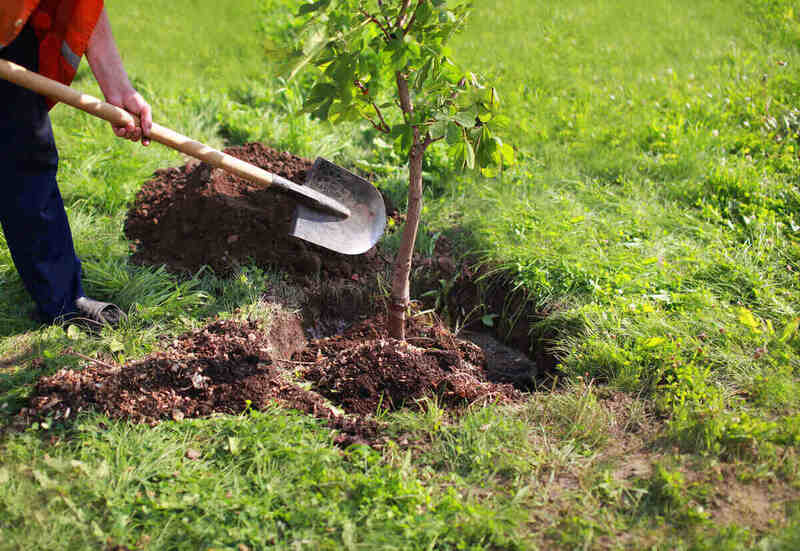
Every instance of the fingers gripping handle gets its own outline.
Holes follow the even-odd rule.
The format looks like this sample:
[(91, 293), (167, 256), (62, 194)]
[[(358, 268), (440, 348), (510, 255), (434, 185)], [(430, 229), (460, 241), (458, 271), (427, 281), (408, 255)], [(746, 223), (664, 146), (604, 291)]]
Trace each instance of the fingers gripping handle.
[[(350, 217), (350, 211), (345, 206), (334, 200), (307, 187), (300, 186), (243, 161), (153, 122), (150, 134), (150, 138), (164, 145), (249, 180), (266, 185), (274, 184), (288, 191), (307, 197), (318, 206), (339, 216)], [(132, 122), (138, 126), (139, 122), (137, 117), (120, 108), (31, 71), (21, 66), (6, 60), (0, 59), (0, 77), (20, 86), (74, 107), (107, 121), (116, 126), (126, 126)]]

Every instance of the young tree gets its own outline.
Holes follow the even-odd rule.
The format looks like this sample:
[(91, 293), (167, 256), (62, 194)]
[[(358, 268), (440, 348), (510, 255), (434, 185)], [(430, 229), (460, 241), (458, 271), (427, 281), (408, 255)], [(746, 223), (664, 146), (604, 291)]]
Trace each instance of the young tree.
[(422, 206), (422, 181), (423, 159), (429, 147), (438, 143), (446, 144), (452, 161), (457, 168), (482, 168), (512, 164), (514, 157), (513, 149), (491, 133), (499, 102), (495, 88), (482, 86), (479, 76), (461, 70), (450, 58), (447, 42), (457, 31), (463, 29), (472, 4), (464, 0), (320, 0), (302, 4), (299, 13), (309, 17), (302, 40), (302, 59), (293, 74), (303, 66), (312, 65), (320, 69), (318, 78), (305, 99), (305, 109), (318, 118), (335, 122), (366, 118), (378, 132), (394, 138), (397, 148), (408, 157), (409, 181), (406, 223), (393, 268), (389, 322), (390, 336), (405, 339), (405, 316), (410, 300), (410, 273)]

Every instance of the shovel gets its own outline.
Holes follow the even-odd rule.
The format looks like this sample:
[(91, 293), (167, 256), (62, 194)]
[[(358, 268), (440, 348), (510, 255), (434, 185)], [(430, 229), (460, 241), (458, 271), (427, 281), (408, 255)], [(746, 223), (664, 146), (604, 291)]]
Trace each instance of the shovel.
[[(380, 238), (385, 228), (386, 218), (384, 202), (378, 190), (369, 182), (322, 158), (316, 160), (303, 186), (276, 175), (182, 135), (168, 128), (153, 123), (150, 138), (155, 141), (250, 181), (267, 186), (273, 185), (302, 198), (295, 211), (290, 235), (343, 254), (356, 255), (368, 251)], [(117, 125), (126, 125), (130, 122), (139, 123), (134, 116), (124, 110), (26, 69), (14, 63), (0, 59), (0, 77), (22, 87), (72, 106)]]

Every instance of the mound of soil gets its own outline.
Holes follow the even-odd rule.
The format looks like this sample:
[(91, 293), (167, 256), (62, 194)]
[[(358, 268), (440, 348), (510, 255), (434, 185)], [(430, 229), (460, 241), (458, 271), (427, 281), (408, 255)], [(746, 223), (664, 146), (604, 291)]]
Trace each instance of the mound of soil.
[(203, 416), (213, 412), (240, 413), (251, 403), (256, 408), (265, 406), (270, 400), (277, 399), (297, 409), (316, 415), (321, 408), (319, 399), (285, 382), (278, 372), (269, 353), (268, 338), (256, 324), (231, 321), (218, 321), (199, 330), (182, 335), (162, 350), (140, 361), (118, 368), (96, 364), (77, 371), (65, 369), (39, 381), (31, 405), (35, 412), (51, 412), (56, 419), (90, 408), (100, 411), (112, 418), (121, 418), (152, 424), (164, 419)]
[[(133, 260), (141, 264), (164, 265), (174, 271), (194, 272), (207, 265), (219, 274), (228, 274), (243, 264), (254, 263), (260, 266), (278, 265), (301, 274), (314, 274), (324, 270), (326, 276), (350, 277), (355, 273), (380, 269), (372, 266), (375, 262), (384, 265), (374, 250), (356, 257), (337, 254), (289, 236), (296, 198), (275, 188), (258, 185), (198, 161), (192, 161), (181, 167), (159, 170), (139, 191), (126, 219), (125, 232), (132, 244)], [(225, 149), (226, 153), (302, 185), (313, 162), (309, 160), (256, 143)]]
[[(273, 323), (269, 332), (263, 331), (256, 322), (217, 321), (201, 329), (184, 334), (150, 357), (119, 367), (96, 362), (78, 371), (66, 369), (41, 379), (21, 416), (27, 420), (49, 417), (57, 421), (69, 421), (76, 413), (92, 409), (114, 418), (154, 425), (163, 420), (207, 416), (215, 413), (238, 414), (250, 409), (264, 409), (273, 403), (318, 417), (340, 432), (335, 440), (344, 446), (358, 441), (379, 447), (385, 439), (380, 434), (380, 425), (370, 416), (383, 408), (418, 407), (421, 398), (436, 395), (443, 406), (458, 407), (478, 401), (510, 402), (522, 395), (510, 385), (488, 381), (482, 352), (476, 345), (456, 338), (438, 323), (411, 322), (408, 342), (387, 339), (378, 332), (384, 320), (374, 319), (358, 325), (343, 335), (311, 342), (306, 349), (302, 335), (284, 327), (298, 321), (284, 316)], [(297, 375), (313, 383), (312, 391), (301, 387)], [(338, 405), (351, 415), (338, 415), (330, 404)], [(293, 351), (295, 361), (276, 358)], [(303, 365), (296, 375), (289, 369)], [(414, 344), (426, 343), (423, 349)]]
[[(263, 332), (255, 322), (217, 321), (199, 330), (184, 334), (159, 352), (139, 361), (120, 367), (95, 363), (79, 371), (63, 369), (51, 376), (40, 379), (29, 402), (30, 407), (19, 412), (23, 419), (30, 420), (48, 417), (56, 421), (67, 421), (80, 411), (95, 410), (113, 418), (154, 425), (163, 420), (207, 416), (214, 413), (239, 414), (250, 408), (260, 410), (274, 404), (303, 412), (324, 420), (333, 428), (340, 431), (335, 442), (344, 445), (358, 442), (376, 445), (380, 443), (378, 425), (372, 420), (347, 417), (335, 414), (319, 394), (306, 390), (291, 380), (272, 358), (269, 351), (279, 355), (292, 347), (286, 335), (297, 334), (292, 326), (299, 327), (296, 320), (282, 318), (280, 323), (273, 323), (270, 333)], [(300, 341), (294, 340), (294, 351), (306, 344), (299, 333)]]
[(314, 382), (314, 390), (341, 406), (346, 412), (364, 415), (373, 414), (380, 410), (393, 410), (403, 407), (418, 407), (422, 398), (435, 397), (440, 405), (452, 408), (483, 401), (508, 402), (519, 399), (521, 395), (511, 384), (492, 382), (483, 351), (472, 342), (458, 339), (438, 321), (412, 318), (407, 329), (409, 336), (406, 342), (389, 338), (384, 329), (386, 320), (381, 316), (355, 326), (341, 335), (312, 342), (300, 356), (309, 366), (302, 372), (305, 378)]

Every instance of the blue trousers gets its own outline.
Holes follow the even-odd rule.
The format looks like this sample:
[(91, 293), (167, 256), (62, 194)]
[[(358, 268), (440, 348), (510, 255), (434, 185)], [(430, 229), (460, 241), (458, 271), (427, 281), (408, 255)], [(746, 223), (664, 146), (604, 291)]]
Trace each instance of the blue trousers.
[[(15, 265), (25, 287), (35, 302), (42, 320), (49, 322), (60, 316), (68, 316), (75, 312), (74, 300), (83, 294), (81, 282), (81, 264), (75, 253), (70, 228), (56, 179), (58, 156), (47, 108), (43, 97), (0, 79), (0, 222)], [(33, 30), (27, 25), (16, 40), (0, 51), (0, 56), (35, 71), (38, 66), (38, 44)]]

